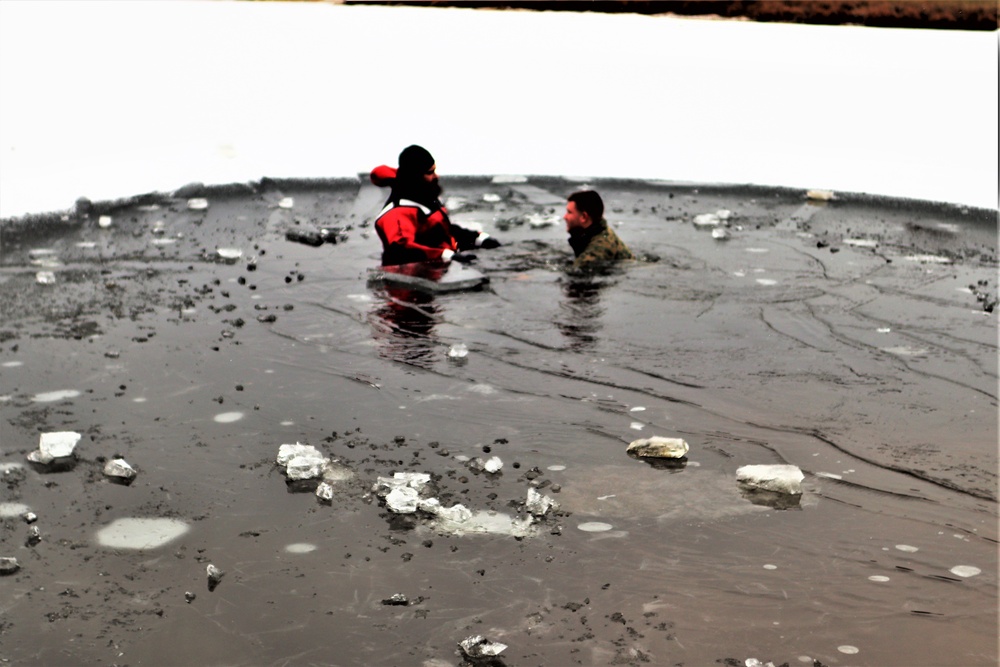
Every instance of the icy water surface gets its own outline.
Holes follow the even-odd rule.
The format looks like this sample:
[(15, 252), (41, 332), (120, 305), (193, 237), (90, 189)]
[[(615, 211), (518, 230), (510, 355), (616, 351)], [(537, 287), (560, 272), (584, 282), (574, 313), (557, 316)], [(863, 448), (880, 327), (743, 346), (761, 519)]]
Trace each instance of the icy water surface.
[[(275, 182), (126, 201), (81, 216), (4, 222), (0, 254), (0, 448), (3, 557), (17, 557), (21, 569), (0, 579), (5, 595), (0, 657), (21, 664), (172, 664), (283, 665), (458, 665), (457, 643), (475, 634), (509, 646), (499, 658), (507, 665), (716, 664), (720, 661), (839, 665), (991, 665), (997, 662), (997, 320), (983, 305), (996, 300), (996, 213), (906, 202), (851, 198), (811, 204), (800, 192), (713, 188), (637, 182), (598, 182), (612, 226), (642, 259), (595, 277), (565, 272), (569, 250), (560, 218), (565, 195), (585, 185), (554, 179), (467, 179), (444, 182), (455, 222), (480, 225), (505, 244), (477, 255), (491, 283), (482, 291), (432, 295), (367, 282), (380, 250), (368, 222), (387, 193), (350, 181), (314, 183)], [(443, 506), (467, 506), (490, 530), (456, 532), (421, 515), (392, 515), (371, 489), (377, 477), (426, 471)], [(289, 483), (275, 461), (280, 444), (310, 444), (355, 472), (335, 480), (333, 500), (320, 501), (309, 484)], [(801, 497), (749, 492), (735, 481), (739, 466), (793, 464), (805, 473)], [(74, 465), (52, 471), (25, 461), (43, 431), (82, 433)], [(636, 459), (624, 453), (630, 440), (655, 436), (684, 438), (691, 450), (679, 463)], [(560, 504), (527, 532), (510, 531), (532, 487)], [(283, 233), (296, 225), (338, 226), (338, 242), (316, 248), (287, 242)], [(124, 457), (139, 473), (128, 487), (103, 477), (103, 464)], [(40, 541), (31, 545), (22, 512), (36, 512)], [(219, 586), (207, 587), (208, 562), (227, 572)], [(475, 464), (496, 455), (504, 466), (491, 475)], [(56, 282), (35, 280), (42, 259)], [(693, 224), (703, 214), (715, 214), (721, 225)]]

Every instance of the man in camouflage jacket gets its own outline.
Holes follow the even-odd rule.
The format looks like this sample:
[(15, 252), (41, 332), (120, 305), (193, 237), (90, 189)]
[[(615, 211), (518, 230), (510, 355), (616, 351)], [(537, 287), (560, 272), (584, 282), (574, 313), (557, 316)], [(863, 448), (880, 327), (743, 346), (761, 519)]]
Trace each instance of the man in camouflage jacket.
[(564, 219), (569, 233), (569, 242), (575, 254), (573, 268), (582, 269), (595, 268), (600, 265), (620, 260), (628, 260), (636, 258), (625, 244), (608, 225), (603, 217), (604, 207), (602, 199), (597, 192), (588, 190), (573, 193), (568, 198)]

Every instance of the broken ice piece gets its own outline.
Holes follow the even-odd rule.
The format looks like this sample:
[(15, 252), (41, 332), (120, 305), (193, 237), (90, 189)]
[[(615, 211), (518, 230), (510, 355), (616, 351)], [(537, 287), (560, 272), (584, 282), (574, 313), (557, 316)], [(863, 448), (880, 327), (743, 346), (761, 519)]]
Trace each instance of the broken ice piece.
[(693, 221), (695, 226), (699, 227), (718, 226), (723, 221), (717, 214), (711, 213), (696, 215)]
[(115, 458), (108, 462), (105, 466), (103, 471), (106, 476), (117, 478), (126, 481), (130, 481), (134, 479), (137, 473), (133, 467), (122, 458)]
[(387, 598), (382, 600), (381, 604), (389, 606), (405, 606), (409, 604), (407, 596), (401, 593), (397, 593)]
[(285, 209), (290, 209), (294, 207), (294, 199), (291, 197), (283, 197), (278, 203), (278, 207)]
[(23, 520), (28, 524), (31, 524), (37, 521), (38, 516), (34, 512), (28, 511), (22, 515)]
[(491, 456), (483, 465), (483, 469), (488, 473), (493, 474), (497, 472), (503, 467), (503, 463), (501, 459), (496, 456)]
[(32, 525), (29, 529), (25, 544), (30, 547), (38, 544), (42, 540), (41, 536), (38, 526)]
[(558, 503), (551, 498), (540, 493), (535, 488), (529, 488), (527, 493), (526, 510), (534, 516), (539, 517), (543, 516), (551, 510), (558, 508)]
[(385, 497), (386, 504), (387, 508), (396, 513), (403, 514), (408, 514), (415, 513), (417, 509), (419, 498), (419, 493), (413, 488), (406, 486), (400, 486), (392, 489)]
[(209, 204), (207, 199), (203, 198), (190, 198), (187, 203), (188, 209), (193, 210), (204, 210), (208, 208)]
[(14, 573), (21, 568), (16, 558), (12, 557), (0, 557), (0, 575), (9, 575)]
[(334, 494), (334, 489), (331, 483), (327, 481), (322, 481), (315, 491), (315, 495), (322, 500), (327, 501), (331, 501)]
[(460, 343), (454, 345), (449, 349), (448, 356), (449, 358), (454, 360), (465, 359), (468, 355), (468, 349), (466, 345)]
[(209, 591), (213, 591), (221, 581), (224, 575), (224, 571), (223, 571), (213, 564), (208, 564), (206, 570)]
[(738, 468), (736, 472), (737, 480), (741, 483), (754, 488), (789, 494), (802, 494), (800, 485), (804, 477), (800, 469), (793, 465), (777, 464), (779, 465), (748, 465)]
[(476, 659), (495, 657), (507, 648), (507, 645), (497, 642), (493, 642), (480, 635), (476, 635), (468, 637), (459, 643), (459, 647), (467, 658)]
[(286, 474), (289, 480), (305, 480), (321, 477), (327, 465), (327, 461), (325, 457), (308, 454), (297, 456), (289, 461), (286, 467)]
[(641, 457), (672, 458), (683, 458), (689, 452), (689, 444), (681, 438), (670, 438), (658, 436), (641, 439), (631, 442), (627, 448), (627, 452)]
[(40, 434), (39, 449), (28, 454), (28, 460), (37, 463), (46, 465), (58, 458), (64, 458), (72, 455), (75, 447), (82, 435), (75, 432), (53, 432)]
[(809, 189), (806, 194), (806, 199), (821, 201), (828, 201), (836, 198), (834, 192), (829, 190), (815, 189)]
[(112, 217), (107, 215), (103, 215), (99, 217), (98, 223), (101, 228), (109, 228), (112, 224)]
[(230, 248), (220, 248), (216, 251), (219, 258), (227, 262), (234, 262), (238, 260), (242, 257), (243, 253), (242, 249)]
[(721, 240), (726, 240), (730, 238), (730, 234), (728, 230), (721, 227), (719, 227), (712, 230), (711, 234), (714, 239)]
[(313, 456), (319, 458), (324, 458), (322, 453), (314, 447), (296, 442), (295, 444), (284, 444), (280, 445), (278, 454), (276, 458), (276, 463), (280, 466), (286, 466), (290, 460), (298, 456)]
[(54, 273), (50, 271), (40, 271), (36, 273), (36, 281), (40, 284), (46, 285), (53, 284), (57, 281)]

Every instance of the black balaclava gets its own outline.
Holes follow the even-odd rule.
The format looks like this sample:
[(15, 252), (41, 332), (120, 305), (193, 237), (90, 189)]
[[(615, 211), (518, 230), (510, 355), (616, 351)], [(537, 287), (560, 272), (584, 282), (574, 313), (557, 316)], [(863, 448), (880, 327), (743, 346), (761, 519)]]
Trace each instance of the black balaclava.
[(433, 208), (441, 192), (440, 184), (426, 182), (422, 177), (436, 164), (433, 156), (423, 147), (416, 145), (410, 145), (400, 153), (398, 160), (398, 168), (391, 198), (397, 201), (401, 199), (410, 199)]

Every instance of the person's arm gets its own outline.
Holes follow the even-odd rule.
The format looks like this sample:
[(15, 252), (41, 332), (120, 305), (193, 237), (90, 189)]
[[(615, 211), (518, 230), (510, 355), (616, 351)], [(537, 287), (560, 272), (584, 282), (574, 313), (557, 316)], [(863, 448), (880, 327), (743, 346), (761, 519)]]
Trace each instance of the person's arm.
[(487, 233), (468, 229), (454, 223), (450, 223), (451, 232), (460, 250), (469, 250), (479, 248), (494, 248), (500, 246), (500, 242)]

